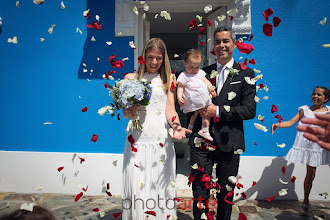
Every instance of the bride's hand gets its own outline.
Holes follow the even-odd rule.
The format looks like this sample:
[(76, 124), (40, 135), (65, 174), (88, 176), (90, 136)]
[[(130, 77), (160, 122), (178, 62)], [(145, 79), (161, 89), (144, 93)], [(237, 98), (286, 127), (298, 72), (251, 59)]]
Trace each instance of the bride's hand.
[(133, 107), (123, 109), (123, 116), (126, 118), (130, 118), (135, 115), (137, 115), (137, 112), (139, 108), (139, 105), (135, 104), (132, 106)]
[(178, 128), (174, 130), (174, 133), (173, 138), (175, 139), (182, 140), (180, 139), (186, 138), (186, 133), (192, 133), (192, 131), (187, 129), (180, 126), (179, 128), (178, 126)]

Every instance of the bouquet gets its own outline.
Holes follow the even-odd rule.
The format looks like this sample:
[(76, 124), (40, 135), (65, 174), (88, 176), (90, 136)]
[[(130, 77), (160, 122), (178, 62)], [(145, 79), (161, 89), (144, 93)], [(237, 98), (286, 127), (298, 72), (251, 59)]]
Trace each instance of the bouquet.
[[(124, 80), (116, 81), (114, 87), (106, 83), (106, 87), (111, 90), (111, 95), (112, 99), (116, 106), (106, 109), (110, 111), (118, 110), (122, 108), (125, 109), (133, 106), (134, 104), (143, 105), (145, 106), (149, 104), (149, 99), (150, 101), (152, 89), (147, 80), (143, 80), (141, 81), (137, 79), (122, 79)], [(138, 115), (134, 115), (131, 119), (129, 123), (133, 123), (133, 129), (141, 130), (143, 127), (140, 122)], [(102, 107), (105, 108), (107, 107)]]

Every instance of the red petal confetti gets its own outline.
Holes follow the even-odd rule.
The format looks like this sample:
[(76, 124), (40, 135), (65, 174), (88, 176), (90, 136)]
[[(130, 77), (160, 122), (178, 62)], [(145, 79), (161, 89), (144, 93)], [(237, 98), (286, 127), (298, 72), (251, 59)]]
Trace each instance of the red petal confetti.
[(104, 85), (105, 88), (110, 88), (110, 87), (107, 81)]
[(258, 85), (260, 89), (264, 88), (264, 85), (261, 83)]
[(83, 107), (85, 108), (81, 108), (83, 109), (80, 111), (85, 112), (89, 109), (87, 107)]
[(204, 42), (200, 42), (198, 43), (202, 46), (204, 46)]
[(75, 200), (76, 203), (83, 195), (83, 192), (80, 192), (80, 193), (76, 195)]
[(113, 55), (109, 57), (109, 61), (112, 67), (123, 68), (123, 62), (122, 60), (118, 61), (117, 61), (114, 59), (116, 56), (117, 55)]
[(88, 189), (88, 185), (86, 188), (82, 188), (82, 190), (86, 192)]
[(161, 143), (158, 144), (162, 147), (165, 146)]
[(198, 170), (203, 173), (204, 173), (205, 169), (205, 168), (198, 166), (197, 170)]
[(239, 219), (237, 220), (247, 220), (247, 218), (245, 214), (241, 213), (239, 213)]
[(122, 213), (115, 213), (111, 215), (116, 219), (117, 220), (118, 220), (118, 217), (122, 216)]
[(253, 65), (255, 64), (255, 59), (253, 58), (249, 60), (249, 63)]
[(82, 164), (85, 160), (85, 159), (78, 156), (78, 157), (80, 160), (80, 164)]
[(242, 192), (241, 194), (243, 199), (246, 199), (247, 197), (248, 196), (244, 193), (246, 192)]
[(128, 141), (132, 144), (134, 144), (135, 140), (134, 141), (133, 135), (129, 135), (127, 138)]
[(281, 20), (279, 17), (273, 17), (274, 28), (275, 27), (276, 27), (280, 24)]
[(136, 164), (134, 164), (134, 166), (139, 168), (140, 166)]
[(296, 178), (297, 177), (293, 176), (292, 175), (291, 182), (295, 182)]
[(254, 145), (258, 145), (256, 144), (258, 143), (253, 141)]
[(262, 13), (264, 17), (265, 20), (268, 21), (268, 17), (273, 14), (274, 11), (270, 8), (269, 8)]
[(192, 21), (191, 19), (190, 26), (190, 30), (192, 30), (197, 27), (197, 22), (194, 18)]
[(202, 182), (207, 182), (211, 181), (211, 176), (207, 174), (203, 174), (203, 176), (198, 180)]
[(170, 219), (168, 218), (172, 216), (171, 215), (167, 215), (167, 219)]
[(111, 189), (110, 188), (110, 183), (107, 183), (107, 190)]
[(118, 112), (117, 119), (120, 120), (120, 114)]
[(156, 215), (155, 211), (147, 211), (143, 213), (148, 214), (155, 216), (156, 216)]
[(265, 23), (263, 26), (263, 33), (266, 34), (264, 35), (269, 37), (272, 36), (272, 25), (268, 23)]
[(231, 201), (227, 200), (228, 197), (232, 197), (233, 195), (233, 191), (232, 191), (228, 192), (228, 194), (224, 197), (224, 201), (228, 203), (229, 204), (234, 205)]
[(272, 200), (278, 196), (280, 195), (278, 194), (277, 194), (272, 197), (270, 197), (266, 199), (268, 202), (272, 202)]
[(195, 178), (196, 177), (192, 174), (194, 173), (190, 173), (188, 180), (188, 185), (189, 187), (194, 180)]
[(252, 186), (256, 185), (257, 183), (254, 181), (253, 180)]
[(137, 148), (132, 145), (131, 146), (133, 152), (137, 152), (139, 150)]
[(213, 117), (214, 123), (218, 123), (220, 121), (219, 118), (220, 117), (215, 116)]
[(248, 40), (249, 41), (251, 41), (253, 38), (253, 34), (251, 34)]
[(176, 118), (176, 116), (173, 116), (171, 120), (173, 123)]
[[(211, 81), (211, 83), (214, 87), (216, 82), (216, 77), (214, 77), (210, 79)], [(214, 115), (214, 117), (215, 117), (215, 116)]]
[(214, 48), (213, 48), (211, 52), (211, 54), (216, 55)]
[(202, 27), (201, 26), (199, 34), (200, 33), (201, 34), (205, 32), (206, 30), (206, 28)]
[(286, 171), (286, 167), (284, 166), (283, 165), (282, 170), (282, 171), (284, 175)]
[(171, 89), (174, 90), (176, 87), (175, 83), (172, 81), (171, 85)]
[(99, 208), (94, 208), (93, 211), (95, 212), (99, 212), (100, 211)]
[(86, 27), (89, 28), (93, 28), (93, 25), (89, 24), (86, 24)]
[(125, 76), (130, 72), (126, 72), (122, 74), (124, 75)]
[(247, 57), (244, 61), (244, 65), (247, 65)]
[(272, 105), (271, 113), (277, 112), (278, 110), (277, 106), (276, 105)]
[(213, 210), (206, 213), (206, 215), (208, 220), (213, 220), (215, 216), (215, 211)]
[(88, 18), (89, 18), (90, 12), (90, 11), (89, 9), (85, 17)]
[(111, 197), (113, 195), (109, 192), (111, 191), (106, 191), (106, 194)]
[(209, 20), (207, 21), (209, 26), (212, 26), (213, 25), (211, 20)]
[(229, 16), (231, 21), (232, 21), (234, 17), (233, 16)]
[(59, 173), (60, 172), (64, 169), (64, 168), (65, 167), (60, 167), (57, 169)]
[(146, 63), (143, 57), (141, 56), (139, 56), (138, 59), (138, 63), (141, 64), (145, 64)]
[(101, 24), (98, 22), (93, 22), (92, 25), (96, 30), (100, 30), (102, 28), (102, 24)]
[(254, 46), (251, 44), (246, 43), (237, 41), (236, 44), (237, 47), (240, 52), (240, 53), (244, 53), (249, 54), (254, 50)]
[(242, 184), (241, 183), (237, 183), (236, 186), (238, 189), (243, 188), (244, 188)]
[(244, 63), (242, 63), (239, 61), (238, 63), (240, 67), (242, 70), (246, 70), (247, 68), (246, 64), (245, 66)]
[(99, 135), (93, 134), (92, 139), (91, 137), (91, 141), (96, 142), (97, 142), (98, 136)]
[(282, 116), (276, 114), (275, 117), (276, 118), (280, 119), (279, 120), (279, 123), (281, 123), (283, 119)]

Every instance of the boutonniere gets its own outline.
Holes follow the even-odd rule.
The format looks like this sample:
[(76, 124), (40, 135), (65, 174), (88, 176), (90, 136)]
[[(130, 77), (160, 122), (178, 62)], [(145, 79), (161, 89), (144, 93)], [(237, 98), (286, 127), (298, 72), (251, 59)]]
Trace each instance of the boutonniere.
[(229, 75), (231, 76), (231, 80), (234, 76), (239, 75), (238, 71), (239, 73), (239, 70), (231, 68), (229, 70)]
[(216, 79), (217, 74), (218, 76), (218, 71), (216, 70), (212, 70), (211, 75), (210, 73), (210, 78), (212, 85), (215, 85)]

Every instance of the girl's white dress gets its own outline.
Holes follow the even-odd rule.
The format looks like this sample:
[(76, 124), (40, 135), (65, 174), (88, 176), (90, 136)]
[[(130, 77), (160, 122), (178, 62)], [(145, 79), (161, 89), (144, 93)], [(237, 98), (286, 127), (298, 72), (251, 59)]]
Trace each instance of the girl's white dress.
[(183, 84), (184, 88), (183, 94), (183, 98), (185, 102), (183, 106), (181, 106), (183, 113), (192, 112), (196, 111), (209, 105), (212, 103), (211, 99), (209, 98), (210, 94), (207, 88), (207, 85), (203, 82), (203, 78), (204, 78), (206, 74), (201, 68), (197, 74), (190, 74), (184, 71), (180, 73), (179, 78), (178, 76), (177, 82), (179, 82)]
[[(137, 152), (133, 152), (131, 144), (127, 139), (125, 145), (123, 165), (123, 186), (122, 190), (123, 208), (123, 212), (122, 219), (127, 220), (143, 220), (149, 215), (149, 220), (156, 219), (174, 219), (176, 216), (176, 207), (174, 199), (176, 196), (175, 179), (176, 175), (176, 160), (173, 142), (168, 132), (169, 126), (165, 116), (165, 111), (167, 95), (162, 88), (162, 80), (158, 74), (147, 74), (142, 78), (147, 78), (151, 79), (152, 93), (149, 106), (140, 106), (138, 113), (141, 123), (143, 127), (142, 131), (133, 130), (127, 131), (127, 136), (132, 135), (134, 142), (133, 146), (137, 148)], [(155, 211), (156, 217), (151, 214), (145, 214), (146, 211)]]
[[(310, 141), (303, 136), (303, 132), (297, 131), (297, 132), (294, 144), (287, 154), (286, 156), (286, 160), (291, 163), (298, 163), (305, 164), (311, 166), (316, 167), (320, 165), (330, 165), (330, 151), (324, 149), (320, 147), (317, 143)], [(305, 105), (298, 108), (298, 110), (303, 109), (304, 113), (303, 118), (315, 118), (315, 114), (324, 114), (330, 112), (330, 107), (326, 106), (328, 110), (325, 112), (313, 112), (309, 106)], [(299, 125), (303, 125), (316, 127), (318, 126), (312, 125), (304, 124), (299, 121)]]

